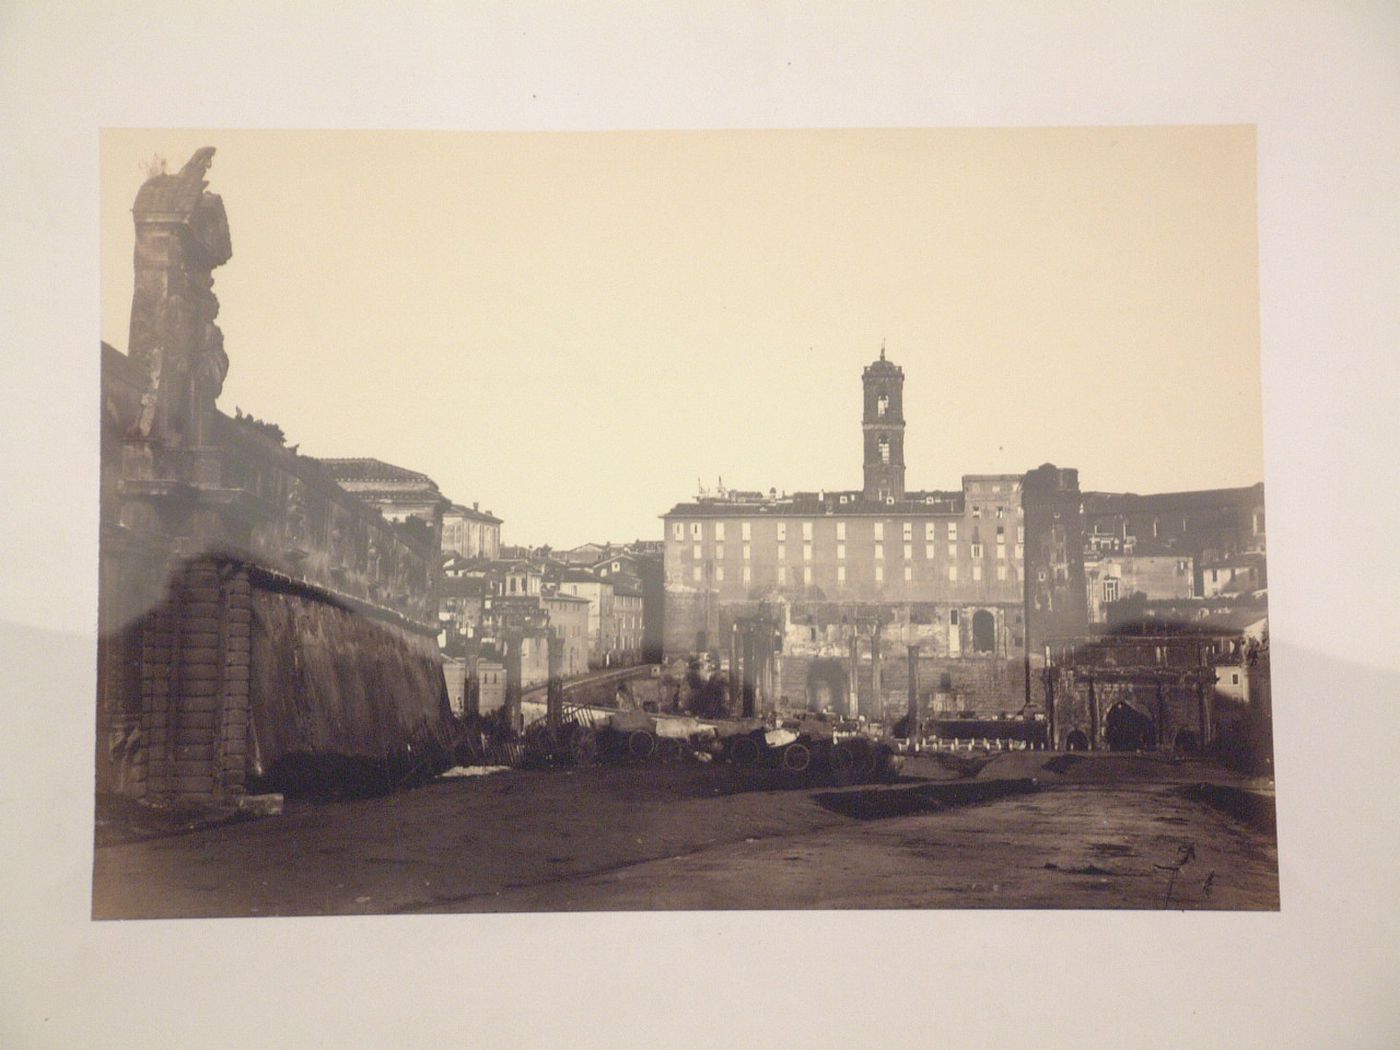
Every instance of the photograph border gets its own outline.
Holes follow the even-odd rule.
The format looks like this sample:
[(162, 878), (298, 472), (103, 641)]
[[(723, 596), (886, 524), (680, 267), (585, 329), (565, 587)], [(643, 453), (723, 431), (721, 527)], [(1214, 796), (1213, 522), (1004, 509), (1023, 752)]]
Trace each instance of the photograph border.
[[(1356, 559), (1333, 566), (1312, 525), (1344, 526), (1334, 501), (1364, 490), (1381, 520), (1400, 509), (1389, 476), (1396, 234), (1395, 12), (1321, 4), (1170, 12), (1146, 6), (1035, 12), (1019, 6), (893, 4), (874, 15), (856, 7), (761, 5), (741, 13), (701, 5), (675, 16), (628, 4), (599, 16), (549, 4), (428, 10), (414, 23), (360, 9), (332, 24), (324, 7), (275, 17), (270, 8), (198, 13), (154, 4), (54, 12), (35, 4), (11, 14), (5, 122), (19, 133), (4, 172), (5, 225), (24, 270), (2, 297), (10, 397), (6, 446), (31, 452), (6, 475), (43, 512), (5, 524), (16, 571), (6, 600), (5, 799), (7, 926), (0, 1028), (19, 1045), (242, 1045), (273, 1032), (287, 1045), (488, 1042), (626, 1046), (664, 1030), (670, 1045), (711, 1045), (717, 1032), (819, 1046), (863, 1041), (1057, 1046), (1099, 1042), (1287, 1046), (1371, 1044), (1400, 1029), (1392, 992), (1395, 847), (1374, 834), (1395, 816), (1397, 791), (1375, 751), (1341, 767), (1323, 759), (1395, 733), (1395, 605), (1374, 581), (1396, 578), (1397, 554), (1378, 537), (1364, 537)], [(1275, 693), (1282, 911), (1276, 915), (925, 912), (821, 913), (794, 924), (784, 916), (698, 913), (90, 923), (92, 710), (96, 593), (96, 129), (106, 126), (750, 127), (1249, 122), (1259, 127), (1261, 314)], [(811, 967), (818, 950), (831, 942), (872, 945), (840, 966)], [(1341, 694), (1348, 720), (1311, 719), (1304, 705)], [(610, 994), (627, 1003), (630, 1020), (591, 1021)], [(1355, 618), (1344, 638), (1307, 630), (1313, 618), (1336, 622)]]

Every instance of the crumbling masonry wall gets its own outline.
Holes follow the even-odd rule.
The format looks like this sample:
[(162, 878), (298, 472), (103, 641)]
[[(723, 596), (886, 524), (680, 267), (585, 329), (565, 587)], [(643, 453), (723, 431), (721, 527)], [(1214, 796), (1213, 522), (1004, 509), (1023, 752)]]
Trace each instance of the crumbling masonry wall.
[(275, 780), (278, 769), (294, 756), (335, 755), (385, 768), (406, 768), (440, 741), (448, 697), (432, 637), (376, 621), (365, 615), (297, 590), (260, 588), (251, 590), (248, 768), (253, 777)]

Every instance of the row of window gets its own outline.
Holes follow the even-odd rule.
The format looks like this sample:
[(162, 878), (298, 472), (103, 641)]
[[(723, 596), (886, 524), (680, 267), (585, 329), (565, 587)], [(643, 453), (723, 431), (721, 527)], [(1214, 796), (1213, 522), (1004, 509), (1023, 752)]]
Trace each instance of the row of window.
[[(976, 562), (986, 557), (984, 544), (974, 543), (969, 545), (970, 557)], [(1005, 543), (998, 542), (994, 548), (997, 561), (1004, 561), (1008, 558)], [(802, 547), (802, 560), (808, 562), (813, 561), (813, 545), (805, 542)], [(924, 546), (924, 559), (935, 560), (937, 548), (935, 544), (929, 543)], [(703, 544), (695, 543), (692, 548), (691, 555), (693, 560), (700, 561), (704, 556)], [(906, 543), (902, 546), (903, 558), (910, 561), (914, 558), (914, 544)], [(876, 543), (873, 549), (875, 561), (884, 560), (884, 543)], [(958, 559), (958, 548), (956, 543), (948, 543), (947, 548), (947, 558), (954, 560)], [(838, 542), (836, 549), (836, 559), (843, 562), (846, 558), (846, 544)], [(777, 560), (787, 561), (786, 543), (779, 542), (777, 546)], [(741, 549), (743, 562), (752, 561), (752, 547), (745, 543)], [(725, 547), (721, 544), (717, 544), (714, 551), (714, 560), (721, 561), (725, 560)], [(1021, 559), (1024, 554), (1024, 546), (1018, 542), (1014, 549), (1014, 558)]]
[[(1002, 582), (1019, 577), (1005, 564), (998, 564), (995, 569), (995, 579)], [(726, 580), (725, 565), (713, 565), (714, 582), (721, 583)], [(705, 577), (705, 567), (697, 563), (692, 569), (693, 582), (703, 582)], [(778, 566), (777, 577), (779, 585), (786, 585), (790, 580), (787, 566)], [(957, 565), (949, 565), (946, 569), (948, 582), (959, 582), (959, 569)], [(982, 564), (974, 564), (971, 568), (971, 579), (978, 582), (984, 579)], [(804, 586), (812, 584), (812, 567), (803, 565), (801, 575)], [(884, 566), (877, 564), (874, 568), (874, 581), (879, 584), (885, 581)], [(744, 584), (752, 583), (751, 565), (743, 565), (741, 579)], [(911, 582), (915, 579), (913, 566), (906, 564), (903, 570), (903, 577), (906, 582)], [(847, 579), (847, 566), (837, 565), (837, 582), (844, 583)]]
[[(690, 523), (689, 535), (692, 542), (705, 540), (704, 522), (694, 521)], [(726, 521), (717, 521), (713, 523), (713, 539), (717, 544), (726, 541)], [(814, 537), (814, 521), (802, 521), (800, 525), (802, 541), (811, 542)], [(685, 522), (672, 522), (672, 540), (680, 542), (686, 539)], [(951, 542), (958, 541), (958, 521), (946, 522), (946, 539)], [(914, 522), (904, 521), (901, 528), (902, 540), (912, 541), (914, 537)], [(937, 522), (925, 522), (924, 537), (929, 542), (937, 539)], [(788, 537), (788, 522), (779, 520), (776, 524), (777, 540), (784, 543)], [(885, 521), (874, 521), (873, 526), (874, 539), (878, 541), (885, 539)], [(751, 521), (740, 522), (740, 540), (749, 541), (752, 537)], [(836, 540), (843, 541), (847, 538), (846, 521), (836, 521)], [(1024, 526), (1017, 526), (1017, 542), (1024, 542)], [(1005, 536), (1005, 526), (996, 526), (997, 537)], [(1003, 508), (998, 508), (998, 518)]]

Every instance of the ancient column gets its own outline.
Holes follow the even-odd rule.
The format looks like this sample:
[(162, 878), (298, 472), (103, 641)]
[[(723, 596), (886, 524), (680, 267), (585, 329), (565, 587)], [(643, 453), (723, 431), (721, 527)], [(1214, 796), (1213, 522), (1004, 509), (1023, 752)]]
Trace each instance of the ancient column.
[(743, 673), (742, 680), (743, 716), (754, 717), (759, 714), (757, 691), (757, 678), (759, 654), (755, 628), (752, 624), (746, 624), (741, 636), (741, 645), (743, 653)]
[(1203, 751), (1209, 743), (1210, 722), (1208, 715), (1208, 691), (1206, 683), (1206, 676), (1209, 672), (1203, 671), (1198, 673), (1195, 688), (1197, 698), (1200, 746)]
[(563, 696), (562, 673), (564, 646), (564, 640), (557, 631), (552, 629), (547, 637), (548, 655), (547, 702), (547, 725), (550, 730), (557, 732), (561, 727), (563, 715)]
[(729, 627), (729, 714), (733, 718), (743, 718), (743, 677), (739, 671), (739, 623), (736, 619)]
[(918, 673), (918, 663), (919, 649), (917, 645), (908, 645), (908, 677), (907, 704), (908, 737), (912, 742), (920, 738), (919, 728)]
[(511, 732), (519, 733), (523, 730), (522, 693), (522, 665), (523, 633), (518, 629), (506, 631), (504, 639), (505, 652), (504, 659), (506, 680), (504, 702), (507, 724)]
[(845, 716), (854, 719), (859, 715), (859, 645), (858, 630), (853, 626), (849, 641), (848, 672), (848, 689)]
[(882, 681), (882, 625), (877, 621), (874, 627), (871, 644), (872, 658), (872, 705), (867, 717), (872, 721), (880, 720), (883, 716)]
[(1155, 678), (1155, 695), (1157, 710), (1157, 721), (1159, 729), (1158, 744), (1158, 750), (1170, 749), (1170, 731), (1164, 681), (1160, 673)]
[(1099, 746), (1100, 733), (1098, 707), (1094, 680), (1090, 678), (1087, 683), (1088, 691), (1088, 703), (1090, 727), (1089, 738), (1089, 745), (1091, 750), (1097, 750)]

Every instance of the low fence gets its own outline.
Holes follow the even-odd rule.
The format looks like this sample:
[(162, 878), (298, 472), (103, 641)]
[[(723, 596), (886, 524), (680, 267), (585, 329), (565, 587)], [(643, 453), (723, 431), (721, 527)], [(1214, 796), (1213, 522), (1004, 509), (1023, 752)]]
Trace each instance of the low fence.
[(1045, 742), (1012, 738), (958, 738), (928, 737), (914, 742), (914, 750), (923, 751), (984, 751), (988, 752), (1045, 750)]

